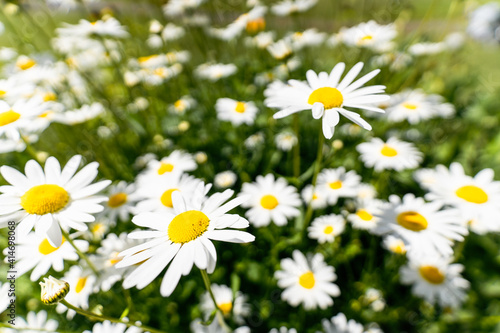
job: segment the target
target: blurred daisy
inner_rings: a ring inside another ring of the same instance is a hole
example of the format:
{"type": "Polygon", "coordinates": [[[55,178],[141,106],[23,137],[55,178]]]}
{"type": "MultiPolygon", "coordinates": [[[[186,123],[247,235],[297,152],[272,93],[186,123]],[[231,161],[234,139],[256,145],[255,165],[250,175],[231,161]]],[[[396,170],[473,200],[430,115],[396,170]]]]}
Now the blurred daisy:
{"type": "Polygon", "coordinates": [[[182,192],[176,191],[172,194],[173,212],[154,213],[150,212],[141,213],[133,218],[132,222],[139,226],[152,228],[150,230],[134,232],[128,236],[134,239],[152,239],[145,243],[121,252],[120,255],[125,256],[116,266],[117,268],[130,266],[142,262],[123,282],[123,288],[129,288],[135,286],[140,290],[149,284],[169,265],[162,282],[160,290],[162,296],[169,296],[174,290],[182,275],[188,275],[194,264],[201,270],[205,269],[210,273],[214,272],[217,255],[212,240],[239,243],[251,242],[256,238],[249,233],[228,228],[235,228],[239,229],[248,227],[248,221],[237,215],[226,213],[246,201],[249,197],[240,197],[223,204],[233,195],[233,191],[229,189],[221,193],[217,193],[207,198],[205,197],[210,188],[201,183],[190,197],[184,197],[182,192]]]}
{"type": "Polygon", "coordinates": [[[85,223],[92,222],[96,219],[91,214],[97,213],[104,210],[100,203],[106,200],[106,197],[95,195],[111,183],[107,180],[92,184],[91,183],[98,174],[98,162],[92,162],[75,174],[81,162],[81,155],[76,155],[69,160],[63,170],[55,157],[49,157],[45,162],[45,172],[39,164],[33,160],[27,162],[25,168],[26,176],[9,166],[1,166],[0,171],[5,180],[11,184],[0,188],[3,193],[0,197],[3,203],[0,207],[0,226],[6,226],[7,221],[13,220],[20,221],[16,229],[19,239],[23,238],[34,228],[37,235],[41,237],[45,236],[52,247],[59,247],[62,243],[61,227],[67,230],[71,228],[81,231],[88,230],[85,223]]]}
{"type": "Polygon", "coordinates": [[[258,132],[248,137],[244,142],[245,147],[248,149],[254,149],[260,145],[262,145],[264,142],[264,134],[260,132],[258,132]]]}
{"type": "Polygon", "coordinates": [[[297,209],[301,204],[299,196],[295,187],[289,186],[285,179],[280,178],[276,179],[271,173],[265,176],[257,176],[255,183],[244,183],[239,196],[251,197],[241,205],[245,208],[250,208],[245,215],[255,227],[267,226],[272,221],[279,226],[287,225],[288,220],[286,219],[298,216],[301,212],[297,209]]]}
{"type": "Polygon", "coordinates": [[[395,47],[393,40],[397,35],[397,32],[394,24],[384,25],[380,25],[372,20],[371,21],[359,24],[359,25],[349,28],[342,28],[339,33],[340,39],[347,45],[355,47],[361,47],[370,49],[376,52],[385,52],[389,51],[395,47]]]}
{"type": "Polygon", "coordinates": [[[127,328],[126,324],[122,323],[111,323],[110,321],[106,320],[101,323],[97,323],[93,325],[92,331],[86,330],[82,333],[139,333],[143,331],[139,328],[134,326],[127,328]]]}
{"type": "Polygon", "coordinates": [[[443,118],[447,118],[451,116],[455,113],[455,109],[453,105],[445,102],[443,97],[438,95],[426,95],[420,88],[415,90],[406,90],[400,93],[392,95],[389,103],[389,107],[386,110],[388,120],[392,122],[401,122],[406,120],[411,124],[416,124],[428,119],[438,117],[443,118]]]}
{"type": "Polygon", "coordinates": [[[267,7],[259,5],[257,5],[248,12],[241,15],[233,22],[230,23],[227,27],[223,28],[210,28],[209,31],[210,34],[215,37],[227,41],[232,40],[240,36],[242,32],[246,29],[250,32],[254,32],[259,30],[259,22],[263,22],[265,26],[265,20],[264,22],[263,17],[267,11],[267,7]]]}
{"type": "Polygon", "coordinates": [[[147,164],[147,169],[138,176],[138,183],[147,182],[155,182],[163,176],[166,177],[173,173],[178,174],[195,170],[197,165],[192,155],[181,150],[174,150],[170,155],[164,157],[159,161],[155,159],[151,159],[147,164]]]}
{"type": "Polygon", "coordinates": [[[292,47],[291,43],[285,40],[280,40],[276,42],[267,46],[267,48],[266,48],[273,57],[278,60],[282,60],[286,58],[292,54],[292,47]]]}
{"type": "Polygon", "coordinates": [[[278,16],[286,16],[290,15],[294,13],[304,12],[308,10],[314,6],[317,2],[317,0],[283,0],[273,5],[271,8],[272,13],[278,16]]]}
{"type": "Polygon", "coordinates": [[[4,101],[0,101],[0,135],[4,135],[9,139],[17,141],[21,138],[21,134],[30,134],[28,133],[22,133],[31,123],[34,120],[46,110],[46,106],[40,98],[33,98],[28,100],[23,99],[19,100],[11,106],[4,101]]]}
{"type": "Polygon", "coordinates": [[[96,118],[101,115],[105,112],[104,106],[99,103],[93,103],[89,105],[85,104],[79,109],[69,110],[62,112],[55,113],[51,116],[53,121],[61,123],[68,125],[73,125],[82,123],[92,119],[96,118]]]}
{"type": "MultiPolygon", "coordinates": [[[[219,309],[222,311],[225,317],[230,317],[231,314],[235,322],[241,324],[244,322],[244,318],[250,314],[250,306],[246,302],[248,297],[240,292],[236,292],[235,296],[233,301],[233,292],[230,287],[223,285],[212,284],[211,288],[219,309]]],[[[202,296],[200,306],[201,309],[207,320],[215,308],[213,301],[209,293],[205,292],[202,296]]]]}
{"type": "Polygon", "coordinates": [[[333,305],[333,301],[332,297],[340,296],[340,290],[336,284],[332,283],[337,277],[332,266],[326,265],[323,256],[318,253],[307,258],[299,250],[293,250],[293,259],[289,258],[281,260],[281,266],[282,270],[275,271],[275,277],[278,281],[278,286],[285,289],[280,297],[291,305],[295,307],[302,303],[307,311],[318,308],[325,309],[329,306],[333,305]]]}
{"type": "Polygon", "coordinates": [[[219,98],[216,103],[215,108],[217,112],[217,116],[220,120],[225,121],[230,121],[233,125],[238,126],[244,123],[248,125],[252,125],[256,116],[258,110],[253,102],[242,102],[238,101],[228,98],[219,98]]]}
{"type": "Polygon", "coordinates": [[[134,194],[135,190],[135,184],[128,184],[124,181],[120,181],[115,185],[110,186],[108,190],[108,200],[106,204],[105,209],[103,212],[104,216],[108,218],[111,222],[116,222],[119,216],[121,221],[127,221],[135,203],[136,200],[137,202],[137,198],[134,194]]]}
{"type": "Polygon", "coordinates": [[[365,200],[360,203],[357,208],[355,213],[347,215],[347,220],[353,224],[353,228],[365,230],[373,230],[377,225],[380,220],[379,216],[382,212],[382,208],[384,207],[384,203],[379,200],[374,199],[370,200],[365,200]]]}
{"type": "Polygon", "coordinates": [[[331,214],[318,217],[313,220],[311,226],[308,227],[308,234],[309,238],[317,240],[320,244],[327,242],[332,243],[336,237],[344,231],[345,227],[345,221],[343,217],[339,215],[331,214]]]}
{"type": "Polygon", "coordinates": [[[211,80],[209,81],[215,82],[223,78],[229,77],[237,72],[237,67],[233,64],[203,64],[198,66],[195,70],[195,74],[201,78],[211,80]]]}
{"type": "Polygon", "coordinates": [[[325,169],[320,172],[318,176],[317,185],[318,190],[323,192],[327,197],[328,204],[332,205],[336,204],[339,198],[351,198],[357,195],[357,188],[360,183],[361,177],[352,170],[347,172],[343,166],[335,169],[325,169]]]}
{"type": "Polygon", "coordinates": [[[282,325],[279,329],[275,328],[272,329],[268,332],[271,333],[297,333],[297,330],[295,328],[291,328],[289,329],[283,326],[282,325]]]}
{"type": "Polygon", "coordinates": [[[233,172],[229,170],[218,173],[214,177],[214,183],[216,187],[221,188],[227,188],[232,187],[235,183],[237,179],[237,175],[233,172]]]}
{"type": "MultiPolygon", "coordinates": [[[[53,247],[44,236],[41,237],[33,232],[30,232],[24,239],[19,241],[16,250],[16,267],[18,271],[18,277],[33,269],[30,277],[31,281],[35,281],[39,280],[41,276],[45,274],[52,268],[58,272],[64,271],[64,260],[77,261],[79,256],[69,242],[63,237],[62,244],[58,247],[53,247]]],[[[89,243],[84,240],[74,240],[76,247],[84,253],[88,251],[89,243]]],[[[8,248],[3,250],[6,254],[8,248]]]]}
{"type": "Polygon", "coordinates": [[[105,20],[99,20],[92,22],[82,19],[75,26],[64,22],[64,27],[56,30],[58,34],[62,36],[66,36],[85,37],[95,35],[113,37],[118,38],[122,38],[129,37],[129,34],[124,26],[123,26],[113,17],[109,17],[105,20]]]}
{"type": "Polygon", "coordinates": [[[402,239],[391,235],[388,235],[384,237],[382,245],[388,250],[393,253],[402,255],[406,254],[409,250],[410,246],[406,244],[405,243],[402,239]]]}
{"type": "MultiPolygon", "coordinates": [[[[70,269],[64,276],[62,280],[67,282],[70,286],[70,290],[64,299],[72,305],[87,310],[89,306],[89,296],[93,293],[96,277],[91,273],[77,265],[73,265],[70,269]]],[[[67,318],[71,320],[76,313],[73,309],[69,309],[64,305],[58,302],[56,310],[59,314],[67,311],[67,318]]]]}
{"type": "Polygon", "coordinates": [[[45,332],[55,332],[58,326],[58,322],[53,319],[47,319],[47,311],[42,310],[37,313],[32,311],[28,312],[27,316],[25,321],[21,316],[16,319],[15,329],[4,328],[2,332],[9,333],[22,333],[45,332]]]}
{"type": "Polygon", "coordinates": [[[439,175],[436,182],[428,187],[430,192],[426,195],[426,199],[438,202],[444,205],[450,205],[461,210],[461,216],[469,225],[474,232],[481,233],[500,230],[500,221],[497,217],[500,213],[500,182],[494,180],[494,171],[491,169],[484,169],[479,172],[473,177],[466,175],[461,164],[455,162],[450,165],[449,171],[443,166],[436,167],[436,171],[439,175]]]}
{"type": "Polygon", "coordinates": [[[390,233],[402,238],[411,248],[413,252],[421,253],[429,255],[439,254],[443,256],[448,256],[454,253],[452,247],[454,241],[463,241],[463,236],[467,234],[467,229],[461,225],[458,210],[454,209],[448,209],[440,210],[442,206],[439,202],[426,203],[422,198],[417,198],[412,194],[406,194],[402,200],[396,195],[389,196],[390,204],[383,208],[382,212],[379,216],[380,220],[373,232],[379,234],[385,234],[390,233]]]}
{"type": "Polygon", "coordinates": [[[173,113],[177,114],[181,114],[181,115],[195,107],[197,104],[195,100],[191,97],[187,95],[185,95],[168,107],[168,110],[173,113]]]}
{"type": "Polygon", "coordinates": [[[468,281],[462,278],[460,274],[463,270],[464,266],[460,264],[451,264],[451,259],[446,259],[439,256],[434,256],[424,256],[420,257],[410,256],[408,264],[400,269],[400,276],[402,284],[411,284],[413,294],[423,298],[431,304],[438,304],[442,307],[459,307],[465,298],[470,285],[468,281]]]}
{"type": "Polygon", "coordinates": [[[200,6],[200,5],[206,1],[204,0],[171,0],[163,6],[163,10],[164,14],[168,17],[177,17],[185,14],[186,10],[194,9],[200,6]]]}
{"type": "Polygon", "coordinates": [[[278,133],[275,138],[275,141],[276,145],[280,150],[285,151],[289,151],[298,143],[298,139],[297,138],[293,132],[285,131],[284,132],[278,133]]]}
{"type": "Polygon", "coordinates": [[[325,333],[363,333],[364,331],[363,326],[352,319],[348,321],[346,317],[343,313],[340,313],[335,316],[330,319],[331,320],[325,319],[322,320],[322,325],[325,333]]]}
{"type": "Polygon", "coordinates": [[[313,185],[307,185],[303,190],[301,193],[302,198],[306,204],[306,205],[311,204],[312,209],[316,210],[317,209],[322,209],[326,207],[327,205],[327,197],[324,191],[319,190],[316,186],[313,191],[313,185]]]}
{"type": "Polygon", "coordinates": [[[317,46],[321,44],[325,41],[326,37],[326,33],[320,32],[319,33],[317,29],[313,28],[312,29],[308,29],[302,32],[296,32],[291,34],[286,37],[291,43],[293,50],[297,51],[309,46],[317,46]]]}
{"type": "Polygon", "coordinates": [[[358,185],[358,189],[356,197],[357,200],[360,201],[370,200],[375,198],[377,194],[376,189],[371,185],[362,183],[358,185]]]}
{"type": "Polygon", "coordinates": [[[401,141],[394,137],[391,137],[385,142],[379,138],[373,138],[368,142],[361,143],[356,148],[361,155],[360,158],[364,163],[365,167],[374,167],[375,171],[379,172],[385,170],[391,169],[399,171],[416,168],[422,160],[422,153],[411,143],[401,141]]]}
{"type": "Polygon", "coordinates": [[[384,113],[382,109],[374,106],[378,103],[388,100],[388,96],[383,94],[385,87],[380,85],[360,88],[367,82],[377,75],[381,70],[375,70],[354,81],[363,68],[363,63],[359,62],[346,75],[341,82],[340,78],[345,68],[345,63],[338,63],[329,74],[325,72],[317,74],[311,70],[306,73],[307,83],[294,80],[289,80],[289,86],[274,90],[265,100],[266,106],[281,109],[274,116],[275,120],[303,110],[311,110],[314,119],[322,119],[322,126],[325,137],[329,140],[333,135],[335,126],[339,123],[339,113],[368,131],[372,127],[356,113],[345,109],[345,107],[355,108],[384,113]]]}

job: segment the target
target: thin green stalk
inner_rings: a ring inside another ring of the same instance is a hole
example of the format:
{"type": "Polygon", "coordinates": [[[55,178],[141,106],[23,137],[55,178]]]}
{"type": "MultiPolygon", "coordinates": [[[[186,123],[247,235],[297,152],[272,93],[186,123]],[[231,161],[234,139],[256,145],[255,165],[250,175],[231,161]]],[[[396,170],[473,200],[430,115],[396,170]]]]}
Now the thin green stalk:
{"type": "Polygon", "coordinates": [[[136,325],[135,323],[125,322],[119,319],[114,318],[106,316],[98,315],[89,311],[84,310],[73,305],[64,300],[60,302],[68,308],[73,310],[81,315],[88,317],[89,319],[101,321],[105,321],[107,320],[114,323],[119,323],[124,324],[128,327],[136,327],[141,329],[145,331],[149,331],[153,333],[166,333],[163,331],[143,325],[136,325]]]}
{"type": "Polygon", "coordinates": [[[74,243],[69,234],[65,230],[61,228],[61,231],[63,236],[72,246],[80,257],[80,258],[84,259],[84,260],[92,270],[98,277],[99,273],[94,265],[89,259],[74,243]]]}
{"type": "Polygon", "coordinates": [[[300,141],[299,137],[300,125],[298,112],[293,115],[293,127],[294,133],[297,139],[297,143],[296,144],[293,148],[293,176],[297,179],[300,175],[300,141]]]}
{"type": "Polygon", "coordinates": [[[24,135],[20,134],[20,136],[26,147],[25,150],[30,156],[38,162],[41,163],[41,162],[36,151],[32,146],[31,144],[24,135]]]}
{"type": "Polygon", "coordinates": [[[207,270],[204,270],[200,269],[204,284],[214,304],[214,305],[217,310],[217,318],[222,329],[226,331],[226,332],[230,332],[232,331],[230,327],[226,324],[224,319],[222,310],[219,308],[212,290],[210,280],[206,271],[207,270]]]}

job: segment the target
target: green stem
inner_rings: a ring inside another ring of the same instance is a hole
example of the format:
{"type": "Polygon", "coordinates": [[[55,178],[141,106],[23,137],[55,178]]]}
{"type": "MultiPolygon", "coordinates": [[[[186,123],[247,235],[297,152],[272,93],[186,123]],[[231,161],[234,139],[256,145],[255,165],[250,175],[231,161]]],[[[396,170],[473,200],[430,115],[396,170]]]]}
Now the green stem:
{"type": "Polygon", "coordinates": [[[25,150],[33,159],[39,163],[41,163],[41,161],[40,161],[36,151],[28,140],[24,135],[20,133],[20,136],[26,147],[25,150]]]}
{"type": "Polygon", "coordinates": [[[300,175],[300,142],[299,135],[300,125],[298,112],[293,115],[293,127],[294,133],[297,139],[297,143],[296,144],[293,148],[293,176],[297,179],[300,175]]]}
{"type": "Polygon", "coordinates": [[[145,331],[149,331],[153,333],[164,333],[163,331],[143,325],[136,325],[135,323],[125,322],[121,320],[111,317],[106,316],[98,315],[89,311],[87,311],[72,305],[65,300],[62,300],[61,303],[71,310],[73,310],[81,315],[88,317],[90,319],[100,321],[105,321],[107,320],[114,323],[124,324],[128,327],[136,327],[141,329],[145,331]]]}
{"type": "Polygon", "coordinates": [[[72,246],[80,257],[80,258],[84,259],[84,260],[92,270],[98,277],[99,273],[94,265],[89,259],[74,243],[72,239],[69,234],[65,230],[61,228],[61,231],[63,236],[72,246]]]}
{"type": "Polygon", "coordinates": [[[222,310],[219,308],[212,290],[210,280],[206,271],[207,270],[200,269],[204,284],[212,300],[217,311],[217,318],[222,329],[227,332],[232,332],[231,328],[226,324],[224,319],[222,310]]]}

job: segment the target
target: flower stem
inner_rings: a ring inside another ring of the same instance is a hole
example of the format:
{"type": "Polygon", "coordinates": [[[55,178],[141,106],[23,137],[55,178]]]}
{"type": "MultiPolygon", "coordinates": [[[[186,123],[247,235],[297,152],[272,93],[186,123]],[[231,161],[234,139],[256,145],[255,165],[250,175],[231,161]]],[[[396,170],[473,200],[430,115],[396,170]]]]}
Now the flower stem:
{"type": "Polygon", "coordinates": [[[62,227],[61,230],[63,236],[71,245],[75,250],[80,257],[81,258],[85,261],[92,270],[98,277],[99,273],[95,266],[83,252],[76,246],[68,233],[62,227]]]}
{"type": "Polygon", "coordinates": [[[136,327],[141,329],[145,331],[149,331],[153,333],[163,333],[165,332],[143,325],[138,325],[134,323],[126,322],[116,318],[99,315],[83,309],[77,307],[69,303],[66,300],[62,300],[61,303],[71,310],[73,310],[81,315],[88,317],[89,319],[101,321],[105,321],[107,320],[114,323],[119,323],[124,324],[128,327],[136,327]]]}
{"type": "MultiPolygon", "coordinates": [[[[312,191],[313,196],[316,188],[317,178],[319,173],[321,169],[321,165],[323,156],[323,152],[324,136],[322,131],[320,129],[319,134],[317,156],[315,163],[315,166],[312,181],[312,191]]],[[[302,231],[305,231],[312,217],[313,210],[312,205],[313,198],[312,200],[312,196],[308,204],[302,227],[302,231]]]]}
{"type": "Polygon", "coordinates": [[[298,112],[293,115],[293,125],[294,133],[297,139],[297,142],[293,148],[293,176],[297,179],[300,175],[300,142],[299,135],[300,125],[298,112]]]}
{"type": "Polygon", "coordinates": [[[216,315],[219,323],[222,329],[227,332],[232,332],[231,328],[226,324],[224,319],[222,310],[221,310],[217,304],[215,297],[211,288],[211,285],[209,277],[205,269],[200,269],[204,284],[212,300],[217,311],[216,315]]]}

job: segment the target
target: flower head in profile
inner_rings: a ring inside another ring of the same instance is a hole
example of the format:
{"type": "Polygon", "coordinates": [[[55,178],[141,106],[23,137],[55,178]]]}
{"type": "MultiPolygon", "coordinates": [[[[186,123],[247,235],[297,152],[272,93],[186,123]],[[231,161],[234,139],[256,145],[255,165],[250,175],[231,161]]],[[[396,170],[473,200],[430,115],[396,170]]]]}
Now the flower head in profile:
{"type": "Polygon", "coordinates": [[[47,304],[55,304],[62,300],[66,296],[70,289],[70,287],[68,283],[64,281],[58,280],[51,276],[48,278],[44,278],[44,282],[40,282],[41,288],[41,299],[43,303],[47,304]]]}
{"type": "Polygon", "coordinates": [[[237,243],[244,243],[253,241],[255,237],[249,233],[234,229],[246,228],[249,224],[247,220],[235,214],[226,213],[246,201],[249,197],[239,197],[224,204],[235,192],[229,189],[221,193],[217,193],[207,198],[206,194],[212,186],[200,183],[194,192],[187,196],[177,190],[172,193],[173,212],[144,212],[134,217],[132,221],[139,226],[151,228],[147,230],[130,233],[130,238],[151,240],[121,252],[119,256],[125,256],[116,266],[116,268],[125,267],[141,263],[122,283],[125,288],[135,287],[142,289],[153,281],[163,270],[167,265],[169,266],[162,281],[160,291],[163,296],[169,296],[174,290],[182,275],[187,275],[195,264],[199,269],[206,270],[210,273],[214,271],[217,258],[216,250],[212,242],[214,240],[237,243]]]}
{"type": "Polygon", "coordinates": [[[329,139],[333,136],[334,130],[340,119],[339,113],[368,131],[373,128],[355,112],[346,110],[345,107],[360,109],[383,113],[385,112],[375,104],[388,100],[389,96],[383,94],[385,86],[380,85],[361,87],[378,74],[380,70],[375,70],[354,81],[363,68],[364,64],[358,63],[340,80],[345,68],[345,63],[338,63],[329,74],[325,72],[316,73],[310,69],[306,74],[307,82],[288,80],[288,86],[281,86],[278,90],[275,84],[271,91],[266,93],[265,104],[269,107],[281,109],[274,116],[275,120],[303,110],[311,110],[314,119],[322,119],[322,126],[325,137],[329,139]]]}

